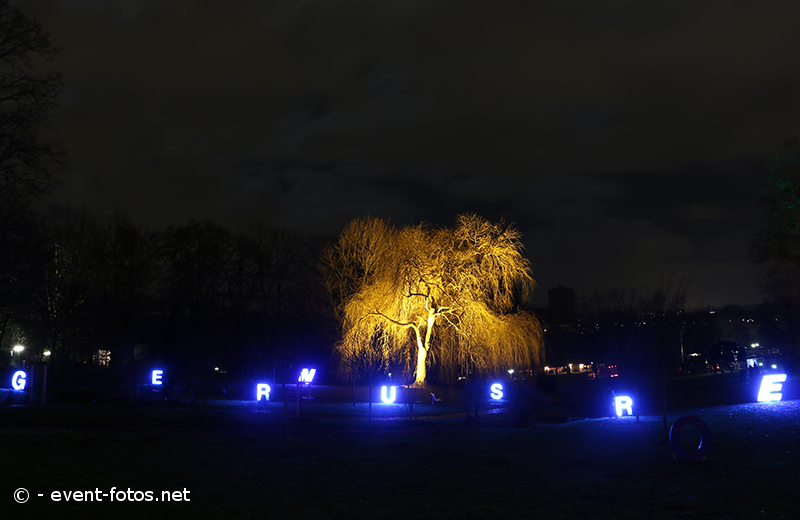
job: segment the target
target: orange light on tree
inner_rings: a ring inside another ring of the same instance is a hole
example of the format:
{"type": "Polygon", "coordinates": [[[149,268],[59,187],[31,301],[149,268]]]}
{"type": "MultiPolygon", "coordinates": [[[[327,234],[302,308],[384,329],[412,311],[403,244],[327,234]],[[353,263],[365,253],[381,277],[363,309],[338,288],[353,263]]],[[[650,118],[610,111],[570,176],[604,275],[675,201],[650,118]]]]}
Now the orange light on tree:
{"type": "Polygon", "coordinates": [[[415,385],[424,386],[431,357],[443,369],[498,373],[511,366],[528,368],[540,361],[542,350],[541,326],[533,314],[519,308],[535,287],[529,261],[525,258],[519,232],[512,225],[491,223],[477,215],[459,215],[455,228],[439,228],[421,224],[397,229],[381,219],[356,219],[345,228],[337,243],[323,255],[323,266],[328,288],[336,304],[342,326],[342,338],[336,348],[343,365],[354,366],[353,359],[366,354],[375,366],[388,365],[391,360],[400,360],[414,377],[415,385]]]}

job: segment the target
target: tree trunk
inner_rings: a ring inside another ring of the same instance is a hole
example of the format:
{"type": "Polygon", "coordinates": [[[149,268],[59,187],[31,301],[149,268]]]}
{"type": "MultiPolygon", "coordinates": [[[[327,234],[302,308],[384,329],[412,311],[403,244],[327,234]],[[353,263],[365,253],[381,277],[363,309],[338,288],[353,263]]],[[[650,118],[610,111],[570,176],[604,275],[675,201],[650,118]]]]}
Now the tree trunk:
{"type": "Polygon", "coordinates": [[[426,362],[428,350],[430,349],[430,345],[434,323],[435,323],[436,315],[432,313],[427,317],[427,326],[425,336],[424,345],[418,331],[415,328],[418,348],[416,374],[414,386],[421,387],[425,386],[426,376],[426,362]]]}
{"type": "Polygon", "coordinates": [[[427,351],[421,343],[421,342],[418,338],[418,348],[417,361],[415,383],[413,383],[417,386],[424,386],[426,378],[426,363],[427,351]]]}

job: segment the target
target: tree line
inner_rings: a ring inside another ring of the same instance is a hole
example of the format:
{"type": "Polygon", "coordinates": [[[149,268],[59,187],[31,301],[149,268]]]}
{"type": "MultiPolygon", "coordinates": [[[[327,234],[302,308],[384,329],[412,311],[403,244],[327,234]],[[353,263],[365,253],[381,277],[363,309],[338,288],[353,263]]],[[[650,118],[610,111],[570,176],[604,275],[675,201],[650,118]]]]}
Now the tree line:
{"type": "Polygon", "coordinates": [[[316,263],[321,239],[256,224],[243,231],[233,231],[210,221],[195,221],[157,231],[138,226],[120,212],[103,221],[84,210],[56,208],[29,221],[25,234],[5,243],[4,281],[0,296],[0,340],[5,347],[24,345],[26,359],[49,361],[55,377],[65,379],[84,378],[102,365],[120,381],[142,361],[166,363],[180,368],[188,378],[206,377],[212,370],[235,370],[243,376],[257,371],[277,374],[289,361],[305,355],[316,356],[332,335],[324,294],[318,290],[316,263]]]}
{"type": "Polygon", "coordinates": [[[281,382],[287,368],[304,360],[339,371],[341,379],[363,380],[392,372],[422,386],[431,367],[436,381],[451,384],[456,378],[537,366],[542,359],[542,333],[537,319],[525,306],[534,282],[515,227],[503,223],[495,224],[475,215],[461,215],[453,228],[416,224],[397,228],[382,219],[354,219],[336,240],[254,224],[244,231],[233,231],[210,221],[194,221],[157,231],[137,225],[123,212],[102,220],[83,209],[54,208],[25,220],[25,229],[6,239],[0,295],[0,343],[8,353],[14,345],[24,345],[24,355],[4,357],[2,364],[47,361],[57,382],[104,381],[115,384],[143,381],[142,372],[156,364],[168,366],[186,386],[205,387],[214,371],[232,372],[237,380],[269,376],[281,382]]]}

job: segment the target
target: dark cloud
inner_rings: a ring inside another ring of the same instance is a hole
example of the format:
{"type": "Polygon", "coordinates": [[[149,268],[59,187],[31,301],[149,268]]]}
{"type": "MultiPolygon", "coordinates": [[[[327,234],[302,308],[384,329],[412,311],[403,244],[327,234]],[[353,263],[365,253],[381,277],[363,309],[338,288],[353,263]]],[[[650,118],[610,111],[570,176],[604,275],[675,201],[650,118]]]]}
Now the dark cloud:
{"type": "Polygon", "coordinates": [[[692,277],[696,304],[753,303],[758,301],[745,248],[747,230],[755,225],[758,197],[771,154],[798,131],[800,68],[796,55],[800,38],[795,25],[800,9],[794,2],[694,2],[572,1],[552,3],[427,0],[397,2],[339,1],[296,1],[18,0],[24,11],[36,15],[64,50],[54,64],[66,75],[57,135],[69,149],[72,167],[57,198],[106,214],[121,207],[142,223],[158,227],[197,218],[214,218],[224,225],[241,226],[254,218],[301,230],[335,234],[352,218],[369,214],[403,222],[451,224],[456,213],[471,212],[515,222],[523,233],[542,288],[565,284],[587,292],[600,288],[654,286],[665,271],[692,277]]]}

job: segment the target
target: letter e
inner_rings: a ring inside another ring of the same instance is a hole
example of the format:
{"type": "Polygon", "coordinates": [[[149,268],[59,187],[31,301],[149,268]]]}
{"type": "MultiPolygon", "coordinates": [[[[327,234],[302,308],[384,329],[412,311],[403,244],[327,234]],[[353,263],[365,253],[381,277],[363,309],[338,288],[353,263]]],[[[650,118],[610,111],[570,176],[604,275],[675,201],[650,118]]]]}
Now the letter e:
{"type": "Polygon", "coordinates": [[[763,377],[757,399],[758,402],[780,401],[782,398],[782,393],[780,393],[782,387],[782,383],[786,381],[786,374],[770,374],[763,377]]]}

